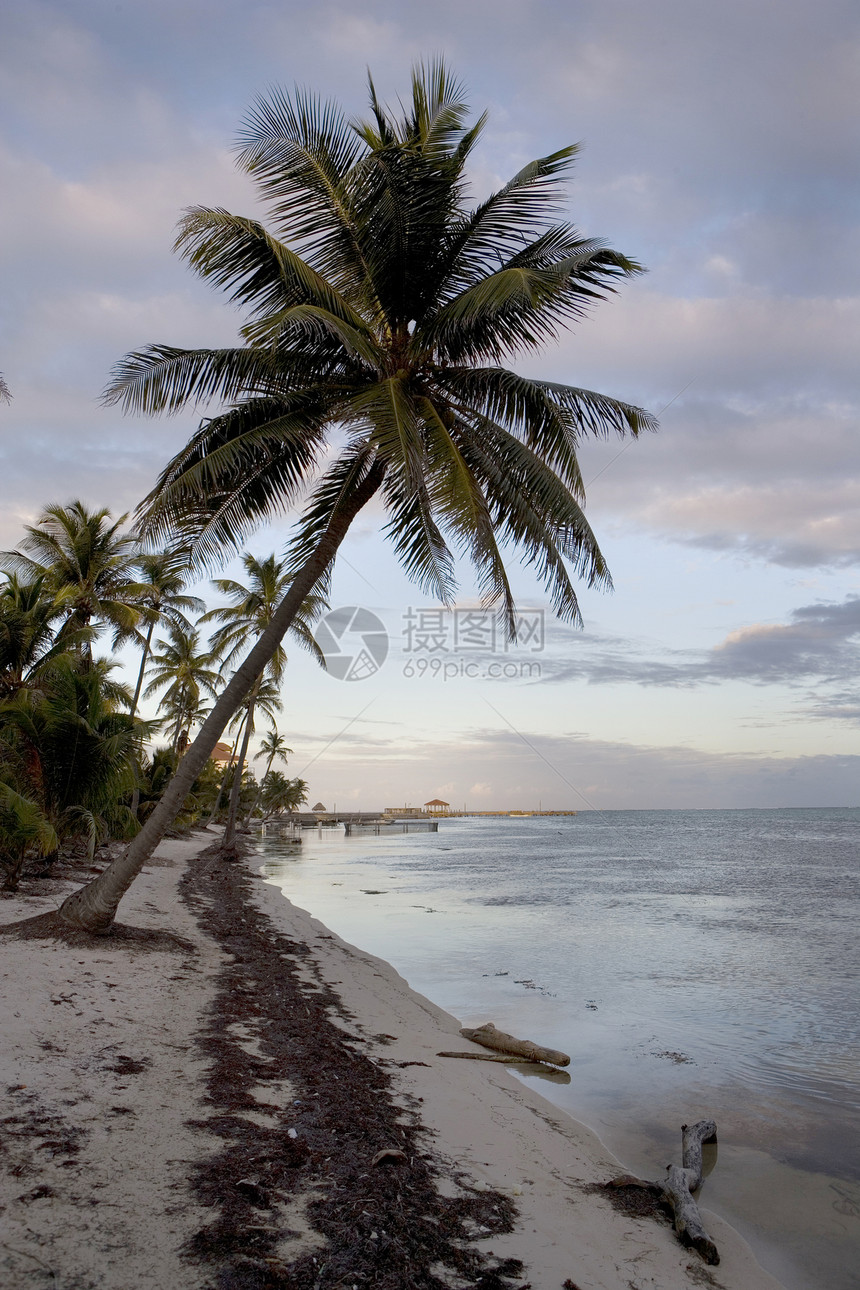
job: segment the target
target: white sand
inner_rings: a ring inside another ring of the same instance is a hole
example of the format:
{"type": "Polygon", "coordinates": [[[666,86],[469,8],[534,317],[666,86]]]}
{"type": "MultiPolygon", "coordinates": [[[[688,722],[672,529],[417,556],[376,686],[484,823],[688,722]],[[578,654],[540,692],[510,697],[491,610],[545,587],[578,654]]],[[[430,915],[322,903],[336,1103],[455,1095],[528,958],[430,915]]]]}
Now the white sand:
{"type": "MultiPolygon", "coordinates": [[[[179,1254],[186,1239],[209,1219],[187,1186],[191,1165],[217,1149],[217,1140],[185,1123],[206,1116],[203,1064],[194,1044],[223,955],[199,929],[175,891],[184,864],[204,843],[199,839],[166,843],[121,904],[123,923],[175,931],[195,943],[196,957],[105,942],[85,951],[46,941],[0,941],[0,1089],[5,1090],[0,1125],[0,1287],[4,1290],[199,1290],[208,1280],[206,1270],[190,1266],[179,1254]],[[37,1140],[22,1131],[25,1116],[42,1116],[37,1140]],[[123,1075],[129,1061],[145,1065],[123,1075]]],[[[420,1098],[430,1147],[448,1164],[447,1188],[495,1188],[512,1197],[520,1213],[514,1233],[486,1238],[485,1248],[523,1261],[533,1290],[560,1290],[567,1277],[581,1290],[684,1290],[710,1284],[730,1290],[779,1290],[739,1235],[707,1210],[703,1218],[722,1255],[721,1266],[708,1270],[696,1254],[682,1249],[667,1226],[617,1213],[602,1197],[583,1193],[582,1185],[605,1180],[624,1170],[593,1134],[526,1087],[501,1066],[437,1058],[438,1050],[465,1048],[455,1019],[412,990],[388,964],[347,944],[260,880],[254,884],[254,899],[291,938],[308,943],[323,979],[340,995],[375,1060],[384,1061],[403,1097],[420,1098]],[[398,1069],[390,1061],[427,1063],[398,1069]],[[396,1037],[387,1043],[370,1040],[380,1034],[396,1037]]],[[[55,883],[42,897],[0,901],[0,922],[9,922],[56,906],[64,889],[55,883]]]]}

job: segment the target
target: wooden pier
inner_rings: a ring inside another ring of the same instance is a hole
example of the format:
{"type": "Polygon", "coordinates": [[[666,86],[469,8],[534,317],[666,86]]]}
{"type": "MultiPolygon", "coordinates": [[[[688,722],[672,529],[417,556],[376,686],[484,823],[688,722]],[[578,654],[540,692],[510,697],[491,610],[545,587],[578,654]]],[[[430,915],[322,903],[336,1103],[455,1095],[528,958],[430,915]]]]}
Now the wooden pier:
{"type": "Polygon", "coordinates": [[[262,821],[260,825],[263,836],[275,835],[301,842],[301,830],[331,828],[343,826],[347,835],[370,832],[377,833],[393,829],[400,832],[437,832],[439,819],[456,818],[508,818],[512,819],[556,817],[572,817],[577,815],[576,810],[516,810],[472,811],[452,809],[414,812],[408,808],[401,813],[394,810],[369,812],[351,811],[301,812],[262,821]]]}
{"type": "Polygon", "coordinates": [[[427,833],[438,832],[438,821],[434,819],[418,819],[388,820],[380,818],[376,821],[344,821],[345,836],[369,834],[422,832],[427,833]]]}

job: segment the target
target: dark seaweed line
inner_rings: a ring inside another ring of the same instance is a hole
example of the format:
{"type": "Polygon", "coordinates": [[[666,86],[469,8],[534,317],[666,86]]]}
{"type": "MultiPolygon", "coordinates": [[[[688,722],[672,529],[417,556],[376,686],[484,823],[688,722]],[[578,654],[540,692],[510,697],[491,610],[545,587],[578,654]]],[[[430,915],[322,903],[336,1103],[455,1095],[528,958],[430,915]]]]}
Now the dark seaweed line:
{"type": "Polygon", "coordinates": [[[254,879],[241,859],[212,847],[190,864],[180,891],[202,927],[233,958],[220,972],[216,998],[197,1042],[209,1062],[208,1097],[214,1115],[195,1124],[222,1139],[222,1148],[199,1165],[192,1180],[196,1196],[214,1215],[189,1243],[188,1258],[211,1265],[217,1290],[344,1290],[356,1286],[386,1290],[440,1290],[452,1286],[489,1290],[511,1290],[523,1269],[518,1260],[499,1260],[474,1248],[469,1235],[479,1224],[483,1235],[512,1231],[515,1209],[501,1193],[475,1192],[450,1200],[439,1195],[434,1181],[444,1168],[428,1149],[417,1108],[407,1113],[393,1099],[391,1077],[369,1057],[365,1038],[348,1034],[330,1020],[329,1009],[351,1022],[337,995],[322,982],[310,985],[300,979],[300,968],[315,965],[306,944],[290,941],[248,898],[254,879]],[[271,1202],[313,1193],[306,1218],[325,1242],[287,1264],[276,1256],[279,1239],[289,1235],[272,1221],[271,1202]],[[263,1105],[252,1088],[273,1081],[288,1081],[293,1093],[289,1105],[263,1105]],[[258,1034],[260,1058],[249,1056],[228,1029],[233,1023],[250,1023],[258,1034]],[[390,1147],[405,1153],[405,1161],[371,1166],[375,1153],[390,1147]],[[274,1125],[264,1128],[242,1113],[253,1110],[270,1112],[274,1125]]]}

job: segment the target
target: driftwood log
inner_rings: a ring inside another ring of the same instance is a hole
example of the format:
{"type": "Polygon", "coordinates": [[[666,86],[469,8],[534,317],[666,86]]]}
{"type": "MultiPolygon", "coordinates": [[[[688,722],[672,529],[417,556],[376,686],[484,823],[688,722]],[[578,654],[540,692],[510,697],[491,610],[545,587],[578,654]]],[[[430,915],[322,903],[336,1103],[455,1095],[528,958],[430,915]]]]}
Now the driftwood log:
{"type": "Polygon", "coordinates": [[[710,1120],[701,1120],[690,1126],[682,1125],[682,1165],[667,1165],[667,1178],[653,1182],[626,1175],[619,1176],[609,1182],[606,1186],[617,1191],[633,1188],[644,1190],[662,1198],[671,1207],[674,1217],[674,1229],[683,1244],[695,1249],[708,1264],[717,1265],[721,1261],[716,1247],[704,1228],[697,1203],[692,1194],[701,1186],[703,1176],[702,1147],[704,1143],[717,1141],[716,1123],[710,1120]]]}
{"type": "Polygon", "coordinates": [[[562,1052],[546,1048],[531,1041],[518,1039],[497,1029],[493,1023],[487,1023],[477,1028],[461,1028],[460,1033],[463,1037],[482,1046],[509,1056],[515,1056],[522,1060],[544,1063],[562,1067],[570,1064],[570,1057],[562,1052]]]}
{"type": "Polygon", "coordinates": [[[715,1121],[703,1120],[690,1126],[682,1125],[682,1166],[669,1165],[667,1178],[661,1184],[663,1192],[674,1212],[674,1227],[682,1243],[695,1249],[709,1265],[717,1265],[720,1261],[716,1246],[704,1229],[698,1207],[692,1193],[700,1188],[702,1181],[702,1147],[705,1142],[716,1142],[717,1132],[715,1121]]]}
{"type": "Polygon", "coordinates": [[[506,1064],[523,1064],[524,1058],[509,1054],[485,1052],[487,1053],[480,1053],[469,1051],[444,1051],[436,1053],[439,1057],[492,1062],[506,1064]]]}

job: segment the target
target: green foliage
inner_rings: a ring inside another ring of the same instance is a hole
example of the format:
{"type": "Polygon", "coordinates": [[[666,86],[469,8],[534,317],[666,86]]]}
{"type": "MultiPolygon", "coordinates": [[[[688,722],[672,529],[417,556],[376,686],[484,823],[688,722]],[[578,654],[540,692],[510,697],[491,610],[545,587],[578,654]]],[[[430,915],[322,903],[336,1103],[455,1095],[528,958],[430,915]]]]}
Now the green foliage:
{"type": "Polygon", "coordinates": [[[17,888],[27,851],[44,856],[56,850],[58,843],[57,834],[37,802],[23,796],[9,784],[0,782],[0,868],[5,874],[4,888],[13,891],[17,888]]]}
{"type": "MultiPolygon", "coordinates": [[[[219,623],[211,638],[211,651],[221,659],[224,666],[231,667],[247,652],[249,639],[254,639],[269,623],[290,585],[291,579],[286,563],[273,554],[261,560],[247,551],[241,559],[248,577],[247,585],[232,579],[213,579],[213,587],[232,603],[206,612],[199,621],[219,623]]],[[[289,629],[296,640],[322,663],[324,658],[313,636],[312,622],[329,607],[321,595],[310,595],[289,629]]],[[[267,679],[280,684],[287,658],[282,645],[275,652],[266,671],[267,679]]]]}
{"type": "Polygon", "coordinates": [[[275,814],[286,811],[296,811],[308,798],[306,781],[300,778],[290,779],[277,770],[269,770],[262,783],[262,803],[265,814],[275,814]]]}
{"type": "Polygon", "coordinates": [[[63,614],[63,600],[47,590],[45,575],[36,576],[31,582],[23,581],[14,573],[5,573],[0,588],[0,697],[7,698],[23,690],[38,688],[40,674],[51,659],[71,648],[75,648],[92,639],[89,629],[82,629],[74,634],[68,632],[63,640],[56,639],[56,627],[63,614]]]}
{"type": "MultiPolygon", "coordinates": [[[[140,770],[138,819],[144,823],[158,802],[178,763],[178,755],[170,748],[161,747],[154,750],[151,756],[144,756],[140,770]]],[[[214,804],[220,786],[221,770],[214,762],[209,761],[192,785],[191,789],[175,822],[177,828],[187,828],[197,824],[209,814],[214,804]]]]}
{"type": "MultiPolygon", "coordinates": [[[[53,504],[46,507],[35,525],[25,526],[26,536],[22,543],[23,551],[5,552],[2,556],[3,567],[33,583],[41,579],[45,592],[56,599],[64,618],[58,637],[71,639],[84,628],[112,628],[114,645],[133,634],[141,617],[136,604],[140,591],[134,576],[138,548],[134,538],[121,532],[126,514],[113,521],[108,508],[92,511],[77,499],[66,506],[53,504]]],[[[83,649],[89,654],[91,645],[87,640],[83,649]]]]}
{"type": "MultiPolygon", "coordinates": [[[[189,627],[183,611],[203,608],[201,602],[183,594],[183,560],[175,555],[144,555],[110,523],[107,510],[91,512],[80,502],[66,508],[48,507],[23,544],[40,559],[13,552],[4,557],[13,570],[2,575],[0,586],[0,868],[6,872],[6,886],[16,886],[27,857],[47,856],[50,864],[61,846],[83,846],[90,855],[106,838],[129,838],[139,827],[128,804],[146,766],[143,745],[154,725],[134,718],[135,698],[113,677],[114,663],[92,658],[91,645],[103,626],[113,626],[115,639],[140,618],[151,630],[157,621],[189,627]],[[129,581],[133,563],[143,581],[129,581]]],[[[166,779],[157,766],[153,778],[162,790],[166,779]]]]}
{"type": "Polygon", "coordinates": [[[190,631],[191,624],[186,616],[188,612],[202,613],[206,605],[198,598],[185,593],[185,585],[188,572],[187,552],[182,551],[140,552],[136,561],[138,580],[136,606],[141,616],[141,626],[145,625],[145,631],[134,633],[141,650],[141,658],[132,710],[136,711],[150,652],[153,632],[156,626],[169,626],[190,631]]]}
{"type": "Polygon", "coordinates": [[[98,843],[109,836],[129,836],[136,827],[121,798],[134,787],[138,750],[149,725],[133,719],[127,710],[131,699],[126,688],[110,678],[114,665],[103,659],[87,664],[72,654],[58,655],[43,672],[41,692],[18,695],[0,706],[0,720],[8,764],[13,767],[19,787],[26,783],[60,838],[82,838],[91,855],[98,843]]]}
{"type": "Polygon", "coordinates": [[[220,673],[212,666],[218,661],[215,652],[201,647],[199,631],[195,628],[185,629],[178,623],[171,622],[169,626],[169,639],[156,641],[157,650],[151,654],[150,667],[151,680],[144,693],[146,698],[167,686],[160,703],[164,723],[172,735],[172,745],[175,752],[179,746],[181,736],[189,731],[196,722],[202,720],[208,710],[205,705],[205,699],[216,695],[221,683],[220,673]]]}

